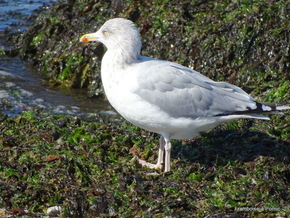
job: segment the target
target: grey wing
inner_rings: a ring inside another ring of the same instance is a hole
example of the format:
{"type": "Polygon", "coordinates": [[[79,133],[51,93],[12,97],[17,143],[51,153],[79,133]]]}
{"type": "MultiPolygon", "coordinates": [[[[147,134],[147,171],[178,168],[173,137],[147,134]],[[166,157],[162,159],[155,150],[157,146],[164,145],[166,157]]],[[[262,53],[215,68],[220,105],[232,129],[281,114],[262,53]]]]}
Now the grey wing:
{"type": "Polygon", "coordinates": [[[148,102],[156,106],[173,117],[188,117],[193,118],[213,116],[217,116],[242,112],[246,112],[257,109],[257,105],[256,101],[241,89],[238,87],[225,82],[215,82],[195,71],[174,63],[165,61],[157,61],[155,60],[142,69],[142,74],[138,75],[139,89],[134,92],[148,102]]]}

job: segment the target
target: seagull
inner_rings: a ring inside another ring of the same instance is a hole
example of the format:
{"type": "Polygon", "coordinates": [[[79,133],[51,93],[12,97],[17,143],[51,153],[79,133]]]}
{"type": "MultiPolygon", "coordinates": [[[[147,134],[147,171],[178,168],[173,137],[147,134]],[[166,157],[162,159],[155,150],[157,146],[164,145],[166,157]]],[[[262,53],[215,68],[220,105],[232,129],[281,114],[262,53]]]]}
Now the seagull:
{"type": "Polygon", "coordinates": [[[118,113],[131,123],[143,129],[160,134],[159,149],[158,159],[156,164],[152,164],[138,158],[139,163],[147,166],[151,168],[160,169],[164,168],[164,172],[170,172],[170,160],[171,146],[170,139],[180,139],[178,140],[191,139],[197,136],[202,132],[215,127],[220,124],[234,119],[245,118],[249,118],[269,120],[267,116],[260,115],[270,113],[283,114],[282,111],[290,109],[289,105],[277,107],[276,104],[262,103],[257,101],[240,88],[226,82],[216,82],[194,70],[173,62],[153,58],[149,57],[141,56],[141,37],[139,31],[132,21],[122,18],[115,18],[107,21],[103,25],[97,32],[83,35],[80,39],[81,42],[99,42],[105,45],[107,49],[103,57],[101,65],[101,77],[104,89],[108,100],[118,113]]]}

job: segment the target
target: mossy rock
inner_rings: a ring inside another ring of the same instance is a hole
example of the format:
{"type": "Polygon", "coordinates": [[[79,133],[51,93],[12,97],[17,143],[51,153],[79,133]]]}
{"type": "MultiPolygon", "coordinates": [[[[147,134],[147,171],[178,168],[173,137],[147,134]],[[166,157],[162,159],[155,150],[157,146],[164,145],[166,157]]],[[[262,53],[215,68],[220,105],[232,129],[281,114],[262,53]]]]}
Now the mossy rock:
{"type": "Polygon", "coordinates": [[[123,17],[133,20],[140,29],[143,40],[143,55],[169,60],[191,67],[216,80],[224,80],[240,86],[249,92],[255,89],[254,94],[262,99],[267,98],[267,90],[274,90],[290,78],[290,57],[289,53],[290,43],[290,1],[244,1],[240,2],[228,1],[163,1],[143,2],[135,0],[107,2],[109,1],[75,0],[58,2],[46,13],[41,15],[30,28],[19,37],[19,45],[22,56],[33,61],[50,79],[53,84],[69,86],[75,88],[89,87],[93,89],[99,89],[101,85],[99,76],[101,59],[105,50],[101,44],[86,45],[79,42],[79,38],[82,34],[95,31],[107,20],[114,17],[123,17]]]}

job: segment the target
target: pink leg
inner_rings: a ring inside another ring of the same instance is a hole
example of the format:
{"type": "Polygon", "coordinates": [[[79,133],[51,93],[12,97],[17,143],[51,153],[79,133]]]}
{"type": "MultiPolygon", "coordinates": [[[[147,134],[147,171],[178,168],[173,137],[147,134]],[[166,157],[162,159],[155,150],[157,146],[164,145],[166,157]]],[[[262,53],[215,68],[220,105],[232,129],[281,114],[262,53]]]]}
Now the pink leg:
{"type": "MultiPolygon", "coordinates": [[[[140,159],[138,159],[138,161],[142,166],[146,166],[150,168],[157,169],[161,169],[164,162],[164,153],[165,145],[165,141],[163,137],[164,136],[161,136],[159,142],[159,148],[158,159],[157,164],[152,164],[140,159]]],[[[170,154],[169,157],[170,159],[170,154]]]]}
{"type": "Polygon", "coordinates": [[[170,163],[171,147],[172,147],[170,141],[170,139],[168,138],[164,138],[165,142],[165,167],[164,172],[169,172],[170,170],[170,163]]]}

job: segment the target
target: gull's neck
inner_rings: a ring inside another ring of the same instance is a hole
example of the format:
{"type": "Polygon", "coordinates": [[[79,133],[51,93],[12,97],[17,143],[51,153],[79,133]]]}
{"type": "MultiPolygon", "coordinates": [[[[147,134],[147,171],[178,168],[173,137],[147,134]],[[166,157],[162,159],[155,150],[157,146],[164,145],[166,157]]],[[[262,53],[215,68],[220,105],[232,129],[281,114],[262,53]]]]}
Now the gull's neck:
{"type": "Polygon", "coordinates": [[[119,39],[108,46],[107,45],[107,50],[103,58],[103,62],[112,64],[113,63],[118,67],[122,68],[126,66],[136,62],[140,57],[141,47],[141,38],[138,31],[138,33],[132,34],[132,37],[125,38],[121,39],[119,39]]]}
{"type": "Polygon", "coordinates": [[[107,96],[110,95],[109,90],[115,86],[125,75],[126,69],[134,63],[138,62],[141,56],[140,55],[141,45],[140,41],[134,40],[136,41],[123,40],[122,43],[117,44],[117,43],[113,46],[107,46],[107,50],[102,60],[101,67],[101,74],[102,80],[107,96]]]}
{"type": "Polygon", "coordinates": [[[119,48],[115,49],[111,49],[113,50],[108,49],[105,54],[102,61],[102,64],[110,64],[110,66],[112,66],[114,65],[119,68],[124,68],[124,67],[136,62],[139,58],[140,57],[140,53],[135,51],[130,51],[130,49],[126,48],[119,48]]]}
{"type": "Polygon", "coordinates": [[[120,83],[129,71],[128,67],[137,62],[140,57],[140,52],[141,46],[137,45],[139,44],[125,43],[124,42],[118,46],[112,47],[108,47],[108,49],[103,57],[101,65],[101,76],[104,89],[107,97],[110,103],[115,107],[116,107],[115,103],[118,102],[118,94],[116,93],[120,93],[119,86],[120,83]]]}

